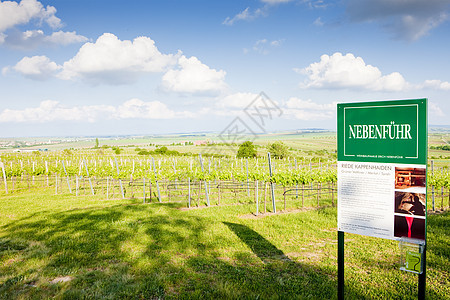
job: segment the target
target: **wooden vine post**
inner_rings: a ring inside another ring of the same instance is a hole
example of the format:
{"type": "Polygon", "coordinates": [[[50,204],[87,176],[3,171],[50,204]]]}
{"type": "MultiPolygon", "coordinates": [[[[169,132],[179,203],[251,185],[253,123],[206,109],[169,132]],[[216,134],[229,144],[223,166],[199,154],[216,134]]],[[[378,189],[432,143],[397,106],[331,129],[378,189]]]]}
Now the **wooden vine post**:
{"type": "MultiPolygon", "coordinates": [[[[207,202],[207,206],[210,206],[210,204],[208,192],[208,187],[206,179],[204,180],[205,182],[205,194],[207,202]]],[[[201,168],[202,173],[204,173],[203,161],[202,158],[201,154],[199,154],[199,157],[201,168]]]]}
{"type": "MultiPolygon", "coordinates": [[[[89,175],[89,173],[87,165],[85,158],[84,161],[83,159],[85,167],[87,174],[88,179],[90,186],[92,195],[94,195],[94,192],[91,179],[89,175]]],[[[64,166],[64,161],[63,164],[64,166]]]]}
{"type": "Polygon", "coordinates": [[[255,189],[256,205],[256,216],[258,216],[259,212],[259,204],[258,189],[258,182],[256,179],[255,184],[255,189]]]}
{"type": "Polygon", "coordinates": [[[69,193],[72,193],[70,184],[68,175],[66,169],[64,162],[65,161],[62,161],[63,167],[66,177],[67,184],[69,189],[69,193]]]}
{"type": "Polygon", "coordinates": [[[7,181],[5,169],[4,164],[3,162],[0,162],[0,166],[2,169],[2,173],[4,182],[5,190],[6,194],[8,194],[8,190],[7,181]]]}
{"type": "Polygon", "coordinates": [[[155,162],[153,156],[152,159],[153,167],[155,175],[155,179],[157,187],[158,198],[159,202],[162,202],[160,191],[158,180],[157,173],[155,166],[155,162]]]}
{"type": "Polygon", "coordinates": [[[270,151],[268,154],[269,170],[269,174],[271,179],[270,181],[271,193],[272,197],[273,213],[276,213],[275,193],[274,192],[274,184],[272,180],[272,175],[273,177],[272,170],[272,165],[270,151]]]}

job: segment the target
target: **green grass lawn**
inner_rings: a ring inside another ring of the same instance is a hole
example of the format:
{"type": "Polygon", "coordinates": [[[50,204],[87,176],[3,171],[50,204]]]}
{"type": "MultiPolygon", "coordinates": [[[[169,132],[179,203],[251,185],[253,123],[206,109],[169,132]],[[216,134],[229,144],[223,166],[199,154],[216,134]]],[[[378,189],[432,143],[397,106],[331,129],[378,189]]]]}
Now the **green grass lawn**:
{"type": "MultiPolygon", "coordinates": [[[[70,195],[55,195],[50,191],[40,190],[0,196],[0,299],[40,299],[44,298],[71,299],[172,299],[212,298],[227,299],[337,299],[337,252],[336,209],[332,207],[254,216],[255,205],[214,206],[207,208],[185,209],[183,204],[163,203],[141,204],[141,200],[105,200],[94,197],[77,197],[70,195]]],[[[417,275],[400,271],[398,265],[399,257],[398,242],[346,234],[345,286],[347,299],[417,299],[417,275]]],[[[450,294],[450,212],[429,216],[428,238],[427,295],[428,299],[447,299],[450,294]]]]}

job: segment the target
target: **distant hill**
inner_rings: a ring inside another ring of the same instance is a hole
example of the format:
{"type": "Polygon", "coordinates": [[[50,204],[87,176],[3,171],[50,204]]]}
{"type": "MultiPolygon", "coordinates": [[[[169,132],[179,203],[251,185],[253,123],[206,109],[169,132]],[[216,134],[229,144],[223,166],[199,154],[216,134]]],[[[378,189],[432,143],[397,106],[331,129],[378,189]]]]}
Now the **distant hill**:
{"type": "Polygon", "coordinates": [[[450,132],[450,125],[429,125],[428,131],[431,133],[440,133],[444,132],[445,133],[450,132]]]}

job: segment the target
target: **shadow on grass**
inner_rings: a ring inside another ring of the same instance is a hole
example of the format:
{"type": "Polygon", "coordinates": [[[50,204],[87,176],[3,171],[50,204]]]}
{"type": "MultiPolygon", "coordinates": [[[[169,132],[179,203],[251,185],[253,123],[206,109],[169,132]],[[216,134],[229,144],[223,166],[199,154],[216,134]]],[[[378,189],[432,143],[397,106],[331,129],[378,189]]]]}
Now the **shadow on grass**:
{"type": "Polygon", "coordinates": [[[282,251],[277,248],[266,239],[258,233],[244,225],[234,223],[224,222],[240,239],[244,243],[249,246],[253,253],[257,255],[264,263],[268,263],[278,260],[291,261],[282,251]]]}
{"type": "MultiPolygon", "coordinates": [[[[91,299],[98,298],[125,299],[156,299],[161,298],[188,299],[278,299],[306,298],[321,299],[336,299],[336,270],[334,266],[326,267],[295,262],[290,259],[267,239],[255,231],[244,225],[228,222],[224,219],[200,217],[175,209],[176,205],[168,204],[150,205],[120,205],[103,208],[89,208],[58,212],[41,212],[10,223],[0,228],[0,299],[31,298],[91,299]],[[66,278],[67,282],[51,283],[60,278],[66,278]],[[251,252],[243,248],[240,242],[248,246],[251,252]]],[[[365,298],[349,287],[348,291],[352,298],[365,298]]]]}

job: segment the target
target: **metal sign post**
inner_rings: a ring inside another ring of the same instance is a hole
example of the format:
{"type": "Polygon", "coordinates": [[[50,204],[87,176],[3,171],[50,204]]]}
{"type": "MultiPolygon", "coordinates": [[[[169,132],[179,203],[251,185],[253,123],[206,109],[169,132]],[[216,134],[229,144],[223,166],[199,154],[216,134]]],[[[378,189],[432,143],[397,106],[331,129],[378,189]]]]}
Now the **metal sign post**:
{"type": "Polygon", "coordinates": [[[344,298],[344,232],[342,231],[338,231],[338,298],[339,300],[343,300],[344,298]]]}

